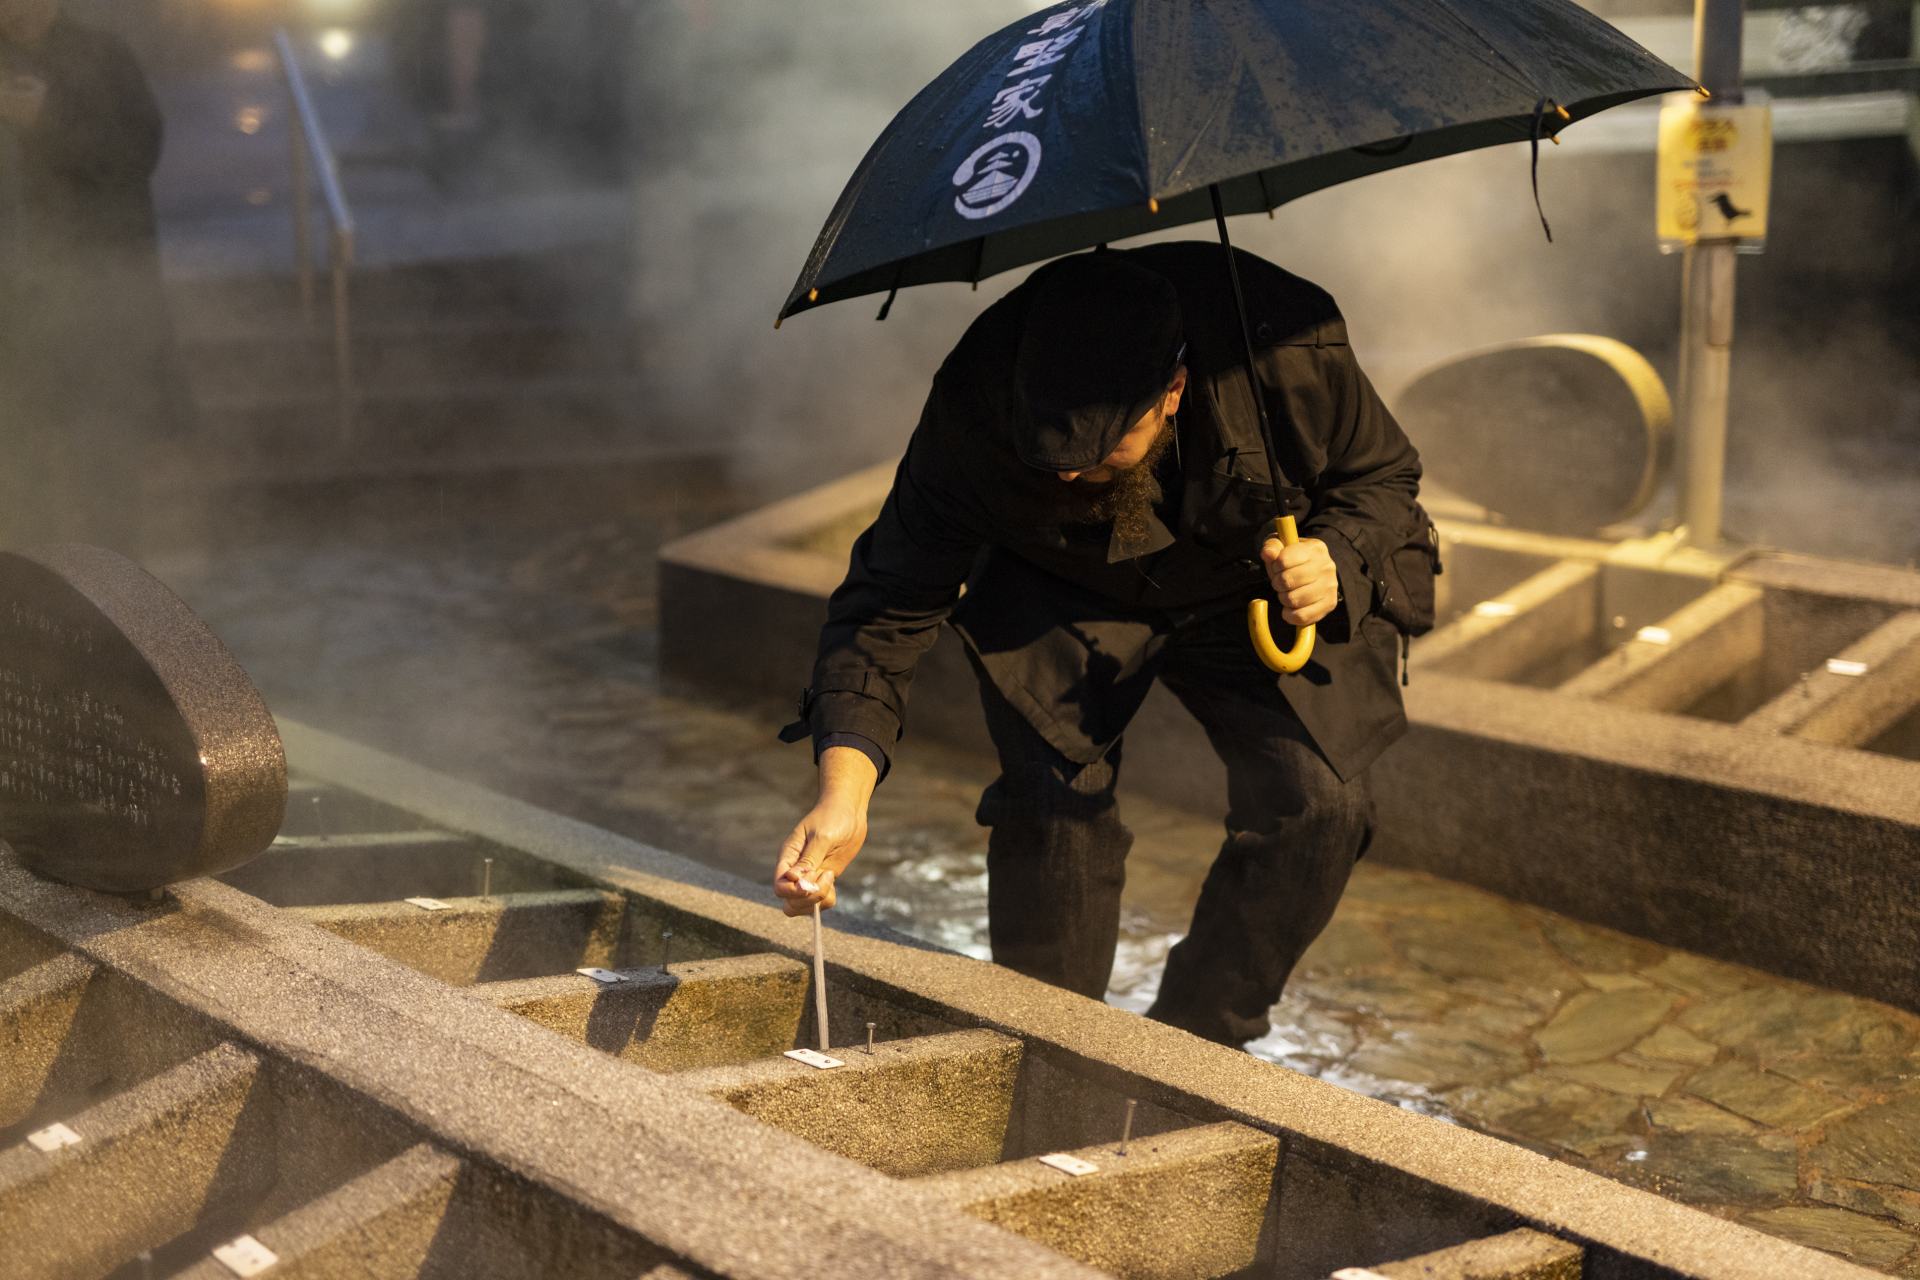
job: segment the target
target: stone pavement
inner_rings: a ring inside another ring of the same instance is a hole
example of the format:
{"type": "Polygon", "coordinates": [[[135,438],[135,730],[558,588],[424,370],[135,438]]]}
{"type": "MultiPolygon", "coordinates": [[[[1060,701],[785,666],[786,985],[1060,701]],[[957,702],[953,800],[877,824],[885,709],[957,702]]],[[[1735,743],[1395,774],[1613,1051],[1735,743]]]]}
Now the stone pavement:
{"type": "MultiPolygon", "coordinates": [[[[1255,1052],[1300,1071],[1513,1140],[1582,1166],[1898,1275],[1920,1277],[1920,1017],[1650,944],[1451,883],[1363,862],[1333,924],[1307,957],[1255,1052]]],[[[812,794],[807,752],[772,741],[784,708],[723,709],[660,693],[654,677],[650,548],[696,510],[558,529],[517,527],[498,509],[475,503],[470,522],[328,536],[246,539],[173,580],[235,650],[278,710],[757,879],[812,794]]],[[[962,952],[985,955],[984,834],[971,817],[990,765],[915,741],[876,797],[869,845],[846,884],[845,906],[962,952]]],[[[1218,837],[1217,818],[1129,800],[1126,817],[1136,832],[1112,1002],[1144,1009],[1164,951],[1178,936],[1218,837]]]]}

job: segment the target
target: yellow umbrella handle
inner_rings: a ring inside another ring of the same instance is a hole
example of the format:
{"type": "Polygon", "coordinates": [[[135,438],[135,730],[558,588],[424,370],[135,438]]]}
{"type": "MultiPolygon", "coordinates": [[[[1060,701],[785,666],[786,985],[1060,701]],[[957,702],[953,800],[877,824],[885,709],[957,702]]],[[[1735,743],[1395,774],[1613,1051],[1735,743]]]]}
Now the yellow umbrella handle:
{"type": "MultiPolygon", "coordinates": [[[[1282,651],[1273,640],[1270,629],[1268,600],[1262,597],[1250,600],[1247,611],[1249,633],[1255,651],[1263,664],[1276,673],[1287,674],[1299,671],[1311,658],[1315,641],[1315,627],[1311,624],[1297,628],[1294,643],[1290,650],[1282,651]]],[[[1275,519],[1273,529],[1284,546],[1292,546],[1299,540],[1294,516],[1288,515],[1275,519]]]]}

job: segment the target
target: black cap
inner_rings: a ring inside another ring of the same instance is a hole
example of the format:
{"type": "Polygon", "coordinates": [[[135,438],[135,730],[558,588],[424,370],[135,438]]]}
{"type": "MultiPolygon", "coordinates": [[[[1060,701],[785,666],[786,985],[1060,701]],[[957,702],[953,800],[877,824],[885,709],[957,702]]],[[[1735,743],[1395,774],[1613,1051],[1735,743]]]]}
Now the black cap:
{"type": "Polygon", "coordinates": [[[1182,349],[1178,295],[1169,280],[1109,252],[1093,252],[1057,260],[1036,273],[1015,361],[1016,401],[1025,418],[1015,424],[1015,452],[1029,466],[1051,471],[1085,470],[1100,463],[1168,385],[1182,349]]]}

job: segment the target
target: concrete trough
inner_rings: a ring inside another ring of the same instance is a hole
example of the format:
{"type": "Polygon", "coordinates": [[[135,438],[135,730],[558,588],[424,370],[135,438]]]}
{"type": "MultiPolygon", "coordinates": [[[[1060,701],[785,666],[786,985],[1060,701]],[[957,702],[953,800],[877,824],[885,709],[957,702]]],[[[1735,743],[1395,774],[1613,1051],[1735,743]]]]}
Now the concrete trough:
{"type": "Polygon", "coordinates": [[[1112,1274],[1154,1280],[1210,1280],[1258,1267],[1269,1274],[1276,1262],[1271,1210],[1281,1143],[1271,1135],[1239,1124],[1225,1123],[1177,1130],[1128,1141],[1124,1149],[1114,1140],[1063,1153],[1085,1170],[1073,1173],[1031,1157],[920,1179],[919,1186],[964,1211],[1112,1274]]]}
{"type": "Polygon", "coordinates": [[[423,829],[373,833],[283,836],[259,857],[218,877],[223,882],[282,907],[393,901],[413,895],[445,899],[494,894],[518,894],[580,888],[583,883],[511,850],[494,848],[452,833],[423,829]]]}
{"type": "Polygon", "coordinates": [[[661,968],[618,971],[609,982],[576,973],[478,985],[473,994],[541,1025],[600,1050],[657,1071],[674,1072],[741,1064],[776,1056],[799,1045],[803,1020],[807,1018],[810,975],[807,966],[781,955],[760,955],[676,964],[661,968]]]}
{"type": "Polygon", "coordinates": [[[849,1250],[835,1270],[856,1277],[966,1275],[1076,1278],[1096,1274],[976,1221],[901,1194],[890,1179],[827,1156],[647,1071],[561,1037],[211,880],[177,886],[160,902],[120,900],[35,879],[0,845],[0,920],[21,923],[5,935],[51,938],[70,962],[57,971],[35,966],[13,995],[57,1000],[104,980],[148,995],[184,1027],[211,1028],[222,1038],[203,1054],[62,1117],[80,1140],[45,1153],[24,1142],[0,1154],[0,1230],[9,1280],[109,1273],[215,1274],[207,1260],[244,1233],[282,1257],[271,1274],[567,1277],[678,1280],[697,1274],[776,1278],[800,1273],[826,1238],[849,1250]],[[743,1239],[738,1224],[751,1219],[766,1229],[743,1239]]]}
{"type": "MultiPolygon", "coordinates": [[[[1268,1187],[1257,1274],[1320,1280],[1341,1267],[1385,1265],[1527,1227],[1583,1249],[1587,1274],[1606,1280],[1685,1276],[1725,1280],[1864,1277],[1857,1267],[1556,1162],[1524,1149],[1385,1105],[976,961],[900,940],[878,926],[838,918],[829,924],[827,982],[836,1009],[849,999],[962,1031],[882,1041],[867,1059],[862,1025],[838,1019],[832,1054],[845,1065],[821,1071],[785,1057],[673,1076],[667,1081],[692,1103],[719,1094],[734,1102],[722,1110],[745,1123],[844,1156],[832,1165],[917,1176],[978,1174],[1052,1152],[1087,1152],[1119,1143],[1128,1099],[1136,1101],[1133,1141],[1186,1141],[1195,1129],[1231,1121],[1276,1142],[1280,1154],[1268,1187]]],[[[810,926],[765,904],[756,886],[295,725],[282,725],[292,757],[326,782],[414,809],[434,823],[528,852],[625,894],[634,918],[666,916],[747,952],[805,958],[810,926]]],[[[1095,1196],[1082,1211],[1070,1200],[1007,1219],[1040,1238],[1091,1239],[1104,1202],[1095,1196]]],[[[592,1059],[631,1072],[632,1066],[582,1048],[592,1059]]],[[[528,1026],[558,1047],[569,1041],[528,1026]]],[[[639,1078],[621,1092],[646,1093],[639,1078]]],[[[835,1247],[836,1266],[853,1256],[835,1247]]]]}
{"type": "MultiPolygon", "coordinates": [[[[1381,830],[1372,855],[1677,947],[1920,1010],[1920,875],[1920,688],[1910,615],[1920,611],[1920,573],[1761,551],[1708,554],[1661,535],[1615,542],[1535,534],[1475,521],[1468,512],[1436,508],[1445,545],[1438,628],[1412,645],[1408,735],[1373,770],[1381,830]]],[[[781,714],[808,675],[826,598],[844,573],[847,546],[878,507],[893,473],[883,465],[674,542],[661,551],[662,663],[669,682],[781,714]],[[760,620],[749,638],[717,621],[742,615],[760,620]]],[[[1132,726],[1124,785],[1181,806],[1224,793],[1224,776],[1197,726],[1165,691],[1155,689],[1132,726]]],[[[915,674],[912,734],[987,751],[974,678],[954,637],[943,635],[915,674]]]]}
{"type": "Polygon", "coordinates": [[[689,1074],[680,1078],[688,1086],[722,1100],[752,1117],[894,1177],[908,1177],[993,1163],[1005,1153],[1021,1051],[1020,1041],[981,1029],[879,1044],[870,1055],[862,1048],[839,1050],[840,1066],[824,1070],[784,1057],[689,1074]]]}
{"type": "Polygon", "coordinates": [[[295,908],[295,913],[312,924],[454,986],[548,975],[586,966],[613,967],[619,963],[626,902],[618,895],[592,889],[498,895],[492,898],[422,899],[295,908]]]}
{"type": "Polygon", "coordinates": [[[221,1037],[210,1022],[181,1013],[145,988],[72,954],[62,954],[0,984],[0,1145],[140,1084],[216,1047],[221,1037]]]}

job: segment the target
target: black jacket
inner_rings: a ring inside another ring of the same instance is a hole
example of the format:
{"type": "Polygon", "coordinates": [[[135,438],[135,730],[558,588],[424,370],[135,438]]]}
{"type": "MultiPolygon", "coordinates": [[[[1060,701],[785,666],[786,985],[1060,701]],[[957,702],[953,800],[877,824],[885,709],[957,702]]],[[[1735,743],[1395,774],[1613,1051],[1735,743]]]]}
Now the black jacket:
{"type": "Polygon", "coordinates": [[[1345,778],[1362,771],[1406,726],[1394,670],[1399,632],[1380,612],[1398,584],[1393,555],[1427,526],[1416,501],[1420,459],[1353,359],[1340,313],[1325,291],[1246,252],[1239,252],[1259,379],[1280,451],[1281,476],[1272,476],[1261,444],[1222,249],[1195,241],[1125,251],[1129,259],[1170,279],[1180,295],[1190,380],[1178,415],[1177,446],[1163,462],[1159,526],[1145,554],[1125,559],[1114,550],[1106,527],[1060,525],[1049,501],[1062,482],[1019,462],[1012,445],[1013,363],[1031,280],[979,316],[941,368],[880,515],[854,546],[848,576],[832,596],[802,720],[817,742],[834,733],[857,733],[889,751],[902,732],[913,667],[950,615],[982,669],[1053,746],[1074,761],[1097,760],[1120,734],[1152,683],[1155,654],[1172,630],[1244,605],[1269,589],[1257,552],[1279,504],[1297,516],[1302,534],[1325,540],[1339,572],[1343,604],[1321,625],[1313,662],[1278,684],[1329,763],[1345,778]]]}

